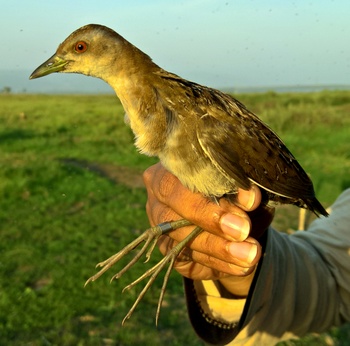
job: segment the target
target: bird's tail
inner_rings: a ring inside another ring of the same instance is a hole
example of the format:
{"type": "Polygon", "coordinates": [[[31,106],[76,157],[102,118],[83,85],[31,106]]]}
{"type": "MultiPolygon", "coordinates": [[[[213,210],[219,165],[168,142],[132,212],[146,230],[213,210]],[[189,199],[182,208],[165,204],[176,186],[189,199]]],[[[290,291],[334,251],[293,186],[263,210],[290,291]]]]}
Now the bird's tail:
{"type": "Polygon", "coordinates": [[[307,209],[314,213],[317,217],[324,216],[328,216],[328,213],[322,205],[317,199],[316,197],[304,198],[290,197],[280,196],[265,190],[261,188],[262,196],[262,203],[269,204],[271,200],[276,203],[287,204],[292,204],[298,206],[298,207],[307,209]]]}
{"type": "Polygon", "coordinates": [[[321,215],[326,216],[330,215],[328,213],[322,205],[317,199],[315,196],[314,198],[310,199],[308,199],[304,201],[308,209],[314,213],[317,217],[320,217],[321,215]]]}

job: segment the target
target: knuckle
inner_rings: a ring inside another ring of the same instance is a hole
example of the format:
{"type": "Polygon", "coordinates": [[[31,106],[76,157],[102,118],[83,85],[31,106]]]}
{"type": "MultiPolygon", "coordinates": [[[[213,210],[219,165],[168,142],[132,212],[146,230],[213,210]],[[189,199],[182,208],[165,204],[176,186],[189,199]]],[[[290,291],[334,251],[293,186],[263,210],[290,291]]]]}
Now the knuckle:
{"type": "Polygon", "coordinates": [[[172,195],[175,189],[176,182],[177,182],[174,176],[173,176],[167,172],[166,172],[160,176],[158,182],[158,189],[156,190],[158,198],[163,201],[165,201],[168,197],[172,195]]]}
{"type": "Polygon", "coordinates": [[[169,208],[160,208],[157,214],[157,223],[160,223],[168,221],[173,219],[173,214],[170,210],[169,208]]]}
{"type": "Polygon", "coordinates": [[[153,166],[152,166],[148,168],[144,171],[142,176],[143,178],[144,183],[146,186],[147,188],[150,184],[152,179],[153,174],[152,171],[154,170],[153,166]]]}
{"type": "Polygon", "coordinates": [[[165,170],[161,168],[163,167],[158,163],[147,168],[143,173],[143,180],[145,184],[147,189],[153,191],[155,188],[158,182],[159,176],[163,174],[165,170]]]}
{"type": "Polygon", "coordinates": [[[193,202],[191,206],[191,211],[195,220],[195,223],[198,224],[203,223],[204,220],[210,228],[213,223],[215,223],[219,221],[219,215],[210,207],[212,207],[211,203],[212,203],[209,199],[201,196],[198,196],[198,198],[194,198],[192,202],[193,202]]]}
{"type": "Polygon", "coordinates": [[[174,191],[177,182],[178,182],[176,178],[172,174],[167,171],[158,163],[158,164],[152,166],[146,169],[143,173],[143,180],[147,190],[149,194],[153,194],[156,198],[162,201],[166,200],[174,191]]]}

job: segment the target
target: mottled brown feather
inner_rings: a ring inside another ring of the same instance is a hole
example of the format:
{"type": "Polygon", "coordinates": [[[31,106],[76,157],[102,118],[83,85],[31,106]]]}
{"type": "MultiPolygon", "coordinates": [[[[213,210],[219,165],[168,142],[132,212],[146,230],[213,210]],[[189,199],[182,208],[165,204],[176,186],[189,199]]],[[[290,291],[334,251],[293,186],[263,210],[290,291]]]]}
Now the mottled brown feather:
{"type": "Polygon", "coordinates": [[[290,203],[307,208],[316,214],[328,215],[316,198],[311,180],[278,136],[255,115],[236,99],[219,91],[188,81],[157,66],[148,56],[112,30],[100,25],[89,25],[79,29],[70,35],[59,47],[55,55],[31,74],[33,79],[52,72],[74,72],[98,77],[110,84],[120,99],[128,116],[128,122],[135,135],[135,144],[142,153],[152,156],[158,156],[165,167],[178,177],[182,183],[193,191],[198,191],[209,197],[220,197],[234,194],[238,187],[249,189],[253,182],[266,191],[266,195],[270,200],[285,203],[290,203]],[[82,55],[74,49],[76,42],[85,41],[88,48],[82,55]],[[65,64],[61,67],[48,72],[56,56],[65,64]]]}

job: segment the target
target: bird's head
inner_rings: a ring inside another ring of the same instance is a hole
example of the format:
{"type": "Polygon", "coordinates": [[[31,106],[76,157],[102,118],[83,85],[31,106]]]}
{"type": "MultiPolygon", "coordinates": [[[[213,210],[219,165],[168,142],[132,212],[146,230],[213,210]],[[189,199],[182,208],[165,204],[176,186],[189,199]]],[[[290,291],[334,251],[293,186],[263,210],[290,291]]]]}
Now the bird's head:
{"type": "Polygon", "coordinates": [[[118,34],[112,30],[104,26],[95,24],[90,24],[80,28],[67,37],[64,42],[60,44],[55,54],[41,65],[31,74],[30,79],[33,79],[45,76],[54,72],[74,73],[78,73],[105,79],[106,71],[111,72],[109,70],[110,66],[116,66],[115,62],[122,59],[125,55],[125,51],[131,45],[118,34]]]}

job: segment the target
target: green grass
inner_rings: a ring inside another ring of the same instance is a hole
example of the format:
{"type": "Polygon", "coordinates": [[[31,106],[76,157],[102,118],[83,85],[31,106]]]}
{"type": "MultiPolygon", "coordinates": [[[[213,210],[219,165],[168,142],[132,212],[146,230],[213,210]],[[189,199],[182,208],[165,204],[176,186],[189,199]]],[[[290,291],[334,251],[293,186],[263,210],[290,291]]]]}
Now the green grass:
{"type": "MultiPolygon", "coordinates": [[[[194,334],[188,322],[182,290],[182,283],[179,274],[172,274],[161,314],[159,328],[154,327],[154,316],[161,281],[148,293],[130,320],[122,329],[120,323],[141,287],[121,294],[122,288],[143,272],[146,265],[140,264],[119,280],[109,284],[110,273],[84,288],[84,281],[95,272],[94,265],[114,253],[147,227],[148,223],[145,211],[146,195],[140,184],[139,173],[157,160],[138,154],[132,143],[133,135],[123,123],[123,110],[115,96],[108,96],[0,95],[0,200],[0,345],[203,345],[194,334]]],[[[350,186],[350,144],[350,92],[323,92],[307,94],[276,94],[272,93],[238,96],[247,106],[258,114],[275,129],[312,177],[319,199],[327,207],[343,189],[350,186]]],[[[295,345],[327,344],[322,338],[331,336],[340,344],[349,338],[349,327],[335,328],[320,339],[310,335],[295,345]]],[[[298,210],[294,208],[280,208],[275,225],[282,229],[289,226],[295,227],[298,210]]],[[[157,253],[152,260],[153,264],[161,256],[157,253]]]]}

